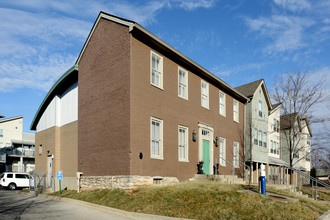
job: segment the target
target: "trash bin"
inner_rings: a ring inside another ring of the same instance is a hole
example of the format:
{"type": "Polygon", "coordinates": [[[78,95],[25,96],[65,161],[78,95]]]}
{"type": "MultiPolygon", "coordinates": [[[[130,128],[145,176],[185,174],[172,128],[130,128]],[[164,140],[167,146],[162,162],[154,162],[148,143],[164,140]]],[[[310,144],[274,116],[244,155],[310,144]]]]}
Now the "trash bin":
{"type": "Polygon", "coordinates": [[[266,180],[265,176],[261,176],[260,180],[261,188],[261,192],[262,194],[266,194],[266,180]]]}

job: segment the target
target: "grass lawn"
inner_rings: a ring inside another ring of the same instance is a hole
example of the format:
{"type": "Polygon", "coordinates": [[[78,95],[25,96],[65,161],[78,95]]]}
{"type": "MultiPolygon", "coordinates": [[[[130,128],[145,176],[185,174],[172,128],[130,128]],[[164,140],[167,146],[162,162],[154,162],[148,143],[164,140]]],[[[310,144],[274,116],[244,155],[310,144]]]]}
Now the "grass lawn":
{"type": "MultiPolygon", "coordinates": [[[[90,191],[85,191],[78,194],[76,191],[62,191],[62,197],[72,198],[128,211],[175,217],[198,219],[314,219],[326,212],[330,207],[330,202],[315,201],[298,197],[300,201],[293,203],[283,203],[269,198],[259,194],[241,193],[236,191],[244,189],[243,185],[237,185],[221,184],[213,182],[185,182],[173,186],[140,188],[131,192],[127,192],[122,190],[113,190],[109,189],[90,191]]],[[[281,195],[295,197],[290,193],[281,191],[281,195]]],[[[59,191],[51,194],[59,197],[59,191]]],[[[274,189],[273,192],[278,192],[274,189]]]]}

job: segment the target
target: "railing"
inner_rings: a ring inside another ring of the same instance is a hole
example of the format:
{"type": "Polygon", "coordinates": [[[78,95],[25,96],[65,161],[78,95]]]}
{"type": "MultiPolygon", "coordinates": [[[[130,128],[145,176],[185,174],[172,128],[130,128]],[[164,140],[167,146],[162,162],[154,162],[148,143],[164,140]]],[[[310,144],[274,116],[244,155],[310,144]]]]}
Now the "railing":
{"type": "MultiPolygon", "coordinates": [[[[283,166],[285,167],[292,170],[309,179],[312,181],[312,199],[318,200],[317,199],[317,186],[318,184],[330,189],[330,185],[329,185],[322,181],[318,180],[318,179],[311,176],[299,170],[289,166],[283,166]],[[314,181],[316,185],[315,186],[315,197],[314,194],[314,181]]],[[[299,184],[299,189],[300,187],[300,182],[299,184]]],[[[295,177],[294,180],[295,182],[295,177]]]]}
{"type": "Polygon", "coordinates": [[[21,156],[34,157],[35,155],[35,150],[26,150],[12,149],[11,151],[7,152],[8,155],[13,156],[21,156]]]}
{"type": "MultiPolygon", "coordinates": [[[[224,161],[232,166],[232,173],[233,179],[233,183],[235,183],[235,168],[237,168],[234,164],[228,161],[220,156],[219,157],[219,162],[220,164],[220,160],[224,160],[224,161]]],[[[246,167],[248,168],[248,177],[250,181],[251,170],[250,172],[250,167],[248,166],[243,162],[239,160],[235,160],[242,164],[246,167]]]]}

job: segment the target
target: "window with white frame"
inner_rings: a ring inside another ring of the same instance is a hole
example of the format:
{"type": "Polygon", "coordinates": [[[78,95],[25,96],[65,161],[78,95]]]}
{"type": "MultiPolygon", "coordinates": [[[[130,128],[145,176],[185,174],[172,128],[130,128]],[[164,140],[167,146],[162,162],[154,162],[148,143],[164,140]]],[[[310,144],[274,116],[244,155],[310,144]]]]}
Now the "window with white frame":
{"type": "Polygon", "coordinates": [[[259,146],[262,146],[262,135],[263,137],[262,133],[263,134],[261,130],[259,130],[259,137],[258,135],[259,139],[259,146]]]}
{"type": "Polygon", "coordinates": [[[239,144],[238,142],[234,142],[233,147],[233,164],[235,168],[239,168],[239,144]]]}
{"type": "Polygon", "coordinates": [[[233,117],[234,121],[239,122],[239,105],[238,101],[234,100],[233,101],[233,117]]]}
{"type": "Polygon", "coordinates": [[[188,128],[183,126],[179,126],[178,133],[178,157],[179,161],[188,161],[188,128]]]}
{"type": "Polygon", "coordinates": [[[209,108],[209,87],[208,83],[202,80],[201,83],[201,105],[206,108],[209,108]]]}
{"type": "Polygon", "coordinates": [[[151,51],[151,84],[159,88],[163,89],[163,58],[159,55],[151,51]]]}
{"type": "Polygon", "coordinates": [[[272,139],[270,142],[271,144],[270,149],[270,153],[273,153],[274,152],[273,147],[274,147],[274,143],[272,139]]]}
{"type": "Polygon", "coordinates": [[[254,128],[254,144],[257,145],[258,145],[258,129],[256,128],[254,128]]]}
{"type": "Polygon", "coordinates": [[[226,97],[224,93],[220,92],[219,93],[219,111],[220,115],[226,116],[226,104],[225,106],[226,101],[226,97]]]}
{"type": "Polygon", "coordinates": [[[275,131],[276,133],[277,129],[277,121],[274,117],[273,121],[274,125],[273,123],[273,131],[275,131]]]}
{"type": "Polygon", "coordinates": [[[262,102],[263,101],[259,100],[259,106],[258,104],[259,110],[259,116],[262,117],[262,102]]]}
{"type": "Polygon", "coordinates": [[[178,96],[184,98],[184,99],[188,99],[188,72],[185,70],[179,67],[178,70],[178,96]]]}
{"type": "Polygon", "coordinates": [[[0,129],[0,137],[3,137],[3,129],[0,129]]]}
{"type": "Polygon", "coordinates": [[[280,152],[280,146],[278,141],[277,143],[277,153],[279,156],[280,152]]]}
{"type": "Polygon", "coordinates": [[[226,163],[224,159],[226,159],[226,139],[224,138],[220,138],[219,141],[219,148],[220,152],[219,157],[220,155],[219,162],[221,166],[226,166],[226,163]]]}
{"type": "Polygon", "coordinates": [[[151,118],[151,158],[159,159],[163,159],[163,120],[152,117],[151,118]]]}
{"type": "Polygon", "coordinates": [[[267,134],[265,131],[263,134],[263,146],[266,147],[267,147],[267,134]]]}

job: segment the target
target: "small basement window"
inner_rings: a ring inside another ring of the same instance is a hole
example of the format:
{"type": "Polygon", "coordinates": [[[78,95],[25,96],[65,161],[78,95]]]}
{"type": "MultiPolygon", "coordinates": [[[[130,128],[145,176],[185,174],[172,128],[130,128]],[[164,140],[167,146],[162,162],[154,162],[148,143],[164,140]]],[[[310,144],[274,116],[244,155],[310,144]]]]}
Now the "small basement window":
{"type": "Polygon", "coordinates": [[[154,177],[153,180],[153,184],[156,185],[161,185],[163,180],[163,177],[154,177]]]}

